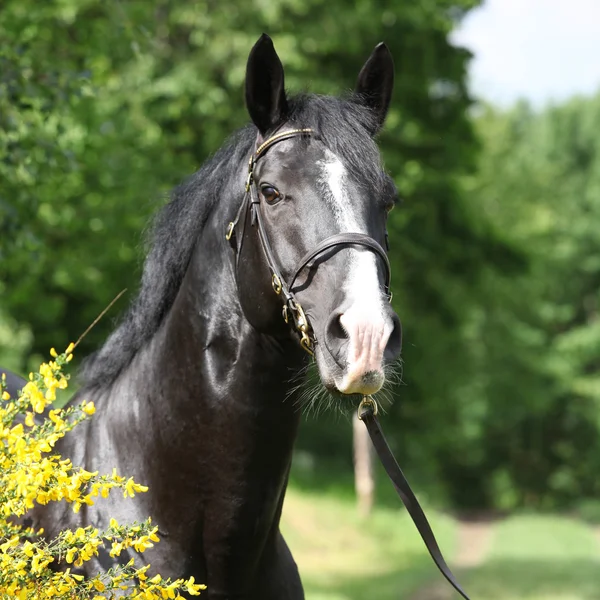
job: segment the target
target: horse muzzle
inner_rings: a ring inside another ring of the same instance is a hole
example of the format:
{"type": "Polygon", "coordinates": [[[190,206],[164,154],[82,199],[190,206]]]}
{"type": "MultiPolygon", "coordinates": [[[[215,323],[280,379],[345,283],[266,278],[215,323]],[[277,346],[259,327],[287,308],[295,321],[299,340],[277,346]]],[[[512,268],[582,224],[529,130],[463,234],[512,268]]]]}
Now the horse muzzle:
{"type": "Polygon", "coordinates": [[[325,384],[343,394],[356,394],[369,395],[378,392],[385,382],[384,366],[398,357],[401,351],[401,329],[400,320],[389,305],[384,305],[382,311],[369,311],[366,307],[354,306],[343,312],[337,312],[331,315],[324,334],[324,349],[316,355],[326,363],[320,370],[325,384]]]}

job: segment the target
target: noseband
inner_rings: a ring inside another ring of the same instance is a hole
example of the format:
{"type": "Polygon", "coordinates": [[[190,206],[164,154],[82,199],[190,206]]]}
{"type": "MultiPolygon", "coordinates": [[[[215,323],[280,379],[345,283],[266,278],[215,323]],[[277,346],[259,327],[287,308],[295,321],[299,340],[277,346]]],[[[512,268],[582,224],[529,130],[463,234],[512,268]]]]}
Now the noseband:
{"type": "Polygon", "coordinates": [[[385,269],[385,283],[384,288],[387,296],[391,300],[390,284],[391,280],[391,270],[387,254],[378,242],[366,234],[355,232],[345,232],[332,235],[319,243],[315,249],[307,253],[300,261],[288,283],[282,275],[265,228],[261,213],[261,203],[258,185],[254,178],[254,170],[257,162],[271,147],[279,142],[293,137],[308,136],[314,133],[312,129],[293,129],[273,135],[260,145],[250,157],[244,197],[234,220],[228,224],[226,238],[231,243],[239,259],[244,231],[237,232],[240,223],[245,224],[245,214],[249,209],[251,213],[251,224],[256,226],[263,251],[272,276],[272,287],[276,294],[283,296],[283,317],[286,323],[291,323],[293,328],[299,334],[301,347],[312,356],[316,342],[315,334],[301,305],[298,301],[293,291],[297,278],[305,268],[310,268],[318,257],[328,250],[339,247],[360,246],[365,247],[374,252],[381,258],[385,269]]]}

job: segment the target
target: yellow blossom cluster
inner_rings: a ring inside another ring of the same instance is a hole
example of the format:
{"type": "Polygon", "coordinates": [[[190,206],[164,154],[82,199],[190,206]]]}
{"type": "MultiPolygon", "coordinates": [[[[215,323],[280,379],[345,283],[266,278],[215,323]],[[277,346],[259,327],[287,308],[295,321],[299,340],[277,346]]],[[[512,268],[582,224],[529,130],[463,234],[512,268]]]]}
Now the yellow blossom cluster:
{"type": "Polygon", "coordinates": [[[71,504],[76,513],[83,504],[92,505],[99,498],[106,498],[113,489],[120,489],[126,498],[148,489],[131,478],[119,476],[115,470],[107,476],[75,467],[70,461],[52,452],[56,442],[83,420],[95,413],[94,403],[86,402],[61,409],[50,408],[56,397],[56,390],[67,388],[69,376],[63,373],[63,367],[72,360],[74,345],[70,344],[64,353],[51,352],[52,360],[41,365],[38,372],[30,374],[29,380],[17,398],[12,398],[6,390],[4,375],[0,385],[0,598],[16,598],[20,600],[43,600],[57,598],[96,600],[119,597],[135,600],[181,599],[181,591],[197,596],[205,586],[195,583],[194,579],[164,579],[159,575],[147,576],[148,566],[137,568],[133,559],[124,565],[117,564],[106,573],[87,578],[71,571],[98,555],[99,547],[107,548],[111,557],[118,557],[127,547],[141,553],[158,542],[157,529],[148,518],[146,522],[121,525],[113,518],[107,530],[102,532],[92,527],[63,531],[53,539],[43,538],[43,530],[35,531],[18,524],[18,519],[37,504],[63,500],[71,504]]]}

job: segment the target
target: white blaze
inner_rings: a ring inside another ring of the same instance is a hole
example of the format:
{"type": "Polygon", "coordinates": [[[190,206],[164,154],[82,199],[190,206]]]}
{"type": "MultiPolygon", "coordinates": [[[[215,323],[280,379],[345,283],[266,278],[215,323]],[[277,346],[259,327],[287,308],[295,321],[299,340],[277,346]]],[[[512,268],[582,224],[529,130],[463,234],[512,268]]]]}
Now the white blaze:
{"type": "MultiPolygon", "coordinates": [[[[337,389],[344,393],[356,393],[371,394],[379,390],[384,380],[382,368],[384,351],[393,328],[392,320],[386,315],[378,276],[377,257],[372,251],[351,251],[349,271],[347,282],[347,292],[350,299],[350,306],[340,318],[340,322],[348,335],[349,343],[347,362],[347,370],[342,380],[336,382],[337,389]],[[371,376],[363,379],[367,373],[371,376]]],[[[325,200],[332,211],[342,233],[350,232],[367,233],[359,217],[353,210],[346,188],[347,177],[345,167],[333,153],[327,150],[326,159],[320,163],[322,179],[319,183],[325,195],[325,200]]]]}

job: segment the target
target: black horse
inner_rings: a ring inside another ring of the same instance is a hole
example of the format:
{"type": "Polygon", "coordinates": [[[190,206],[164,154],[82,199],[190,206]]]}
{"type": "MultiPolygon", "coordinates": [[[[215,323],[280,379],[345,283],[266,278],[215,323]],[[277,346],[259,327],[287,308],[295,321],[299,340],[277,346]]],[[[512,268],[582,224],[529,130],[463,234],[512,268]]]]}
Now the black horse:
{"type": "MultiPolygon", "coordinates": [[[[246,105],[253,123],[235,134],[223,148],[176,191],[155,222],[152,248],[145,263],[140,292],[118,328],[82,368],[83,387],[73,401],[94,400],[98,413],[63,439],[56,449],[90,471],[110,472],[113,468],[150,487],[147,493],[125,500],[117,493],[75,514],[68,505],[54,503],[34,510],[34,524],[53,536],[66,527],[91,524],[103,529],[112,517],[124,523],[152,516],[162,541],[140,558],[166,577],[192,576],[208,585],[208,599],[298,600],[304,597],[297,567],[278,528],[301,410],[296,382],[313,353],[323,386],[347,401],[380,391],[385,379],[385,366],[400,354],[400,323],[389,303],[389,266],[386,255],[386,217],[395,200],[395,188],[383,169],[374,137],[386,118],[393,85],[393,61],[385,44],[377,46],[359,74],[356,91],[344,99],[313,95],[285,96],[283,68],[269,37],[263,34],[250,53],[245,84],[246,105]]],[[[86,565],[91,570],[108,568],[101,556],[86,565]]]]}

